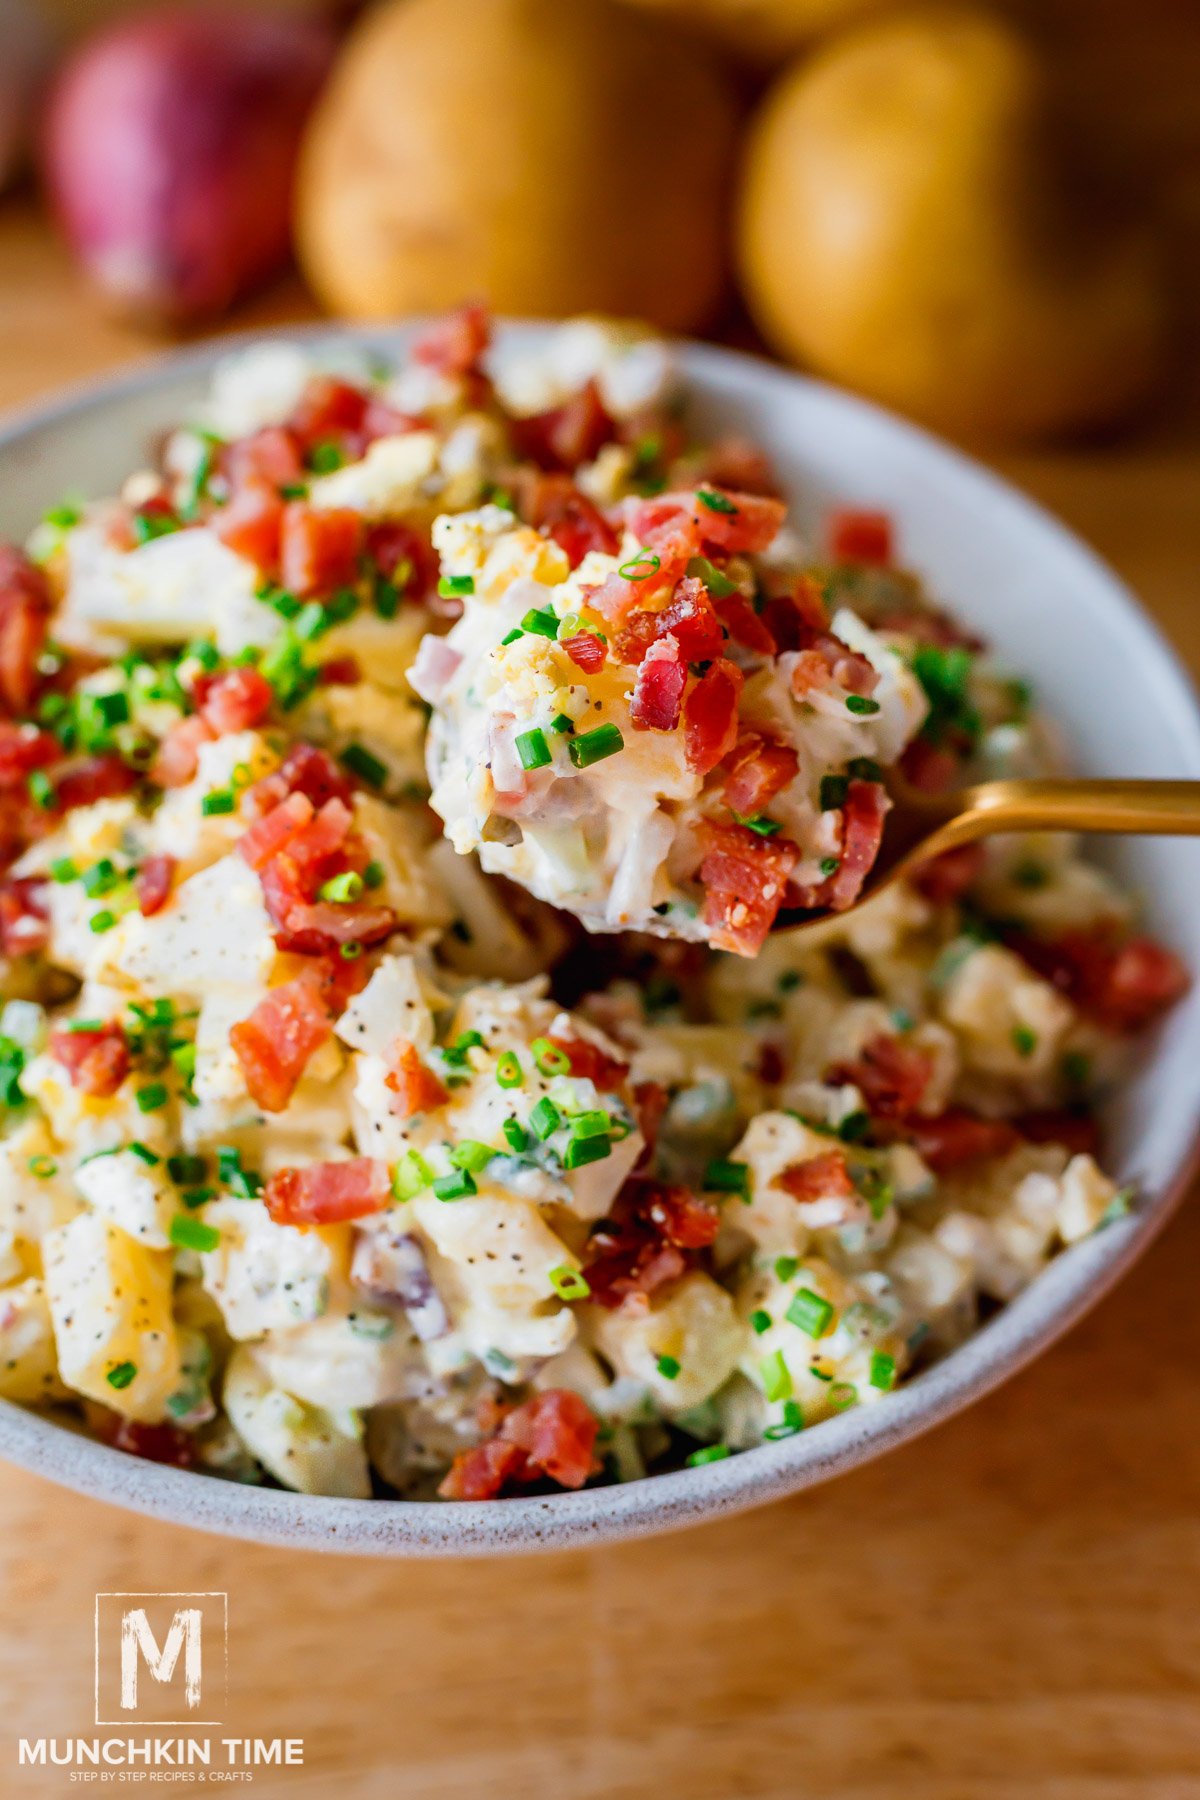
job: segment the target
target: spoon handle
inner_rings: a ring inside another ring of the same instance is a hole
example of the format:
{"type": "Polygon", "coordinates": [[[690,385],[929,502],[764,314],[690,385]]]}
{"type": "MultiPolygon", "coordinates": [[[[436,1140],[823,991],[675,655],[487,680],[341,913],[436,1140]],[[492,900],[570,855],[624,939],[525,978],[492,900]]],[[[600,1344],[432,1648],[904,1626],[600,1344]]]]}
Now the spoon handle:
{"type": "Polygon", "coordinates": [[[1200,835],[1200,780],[1039,779],[1035,780],[1000,780],[982,784],[957,796],[955,835],[959,842],[1008,830],[1049,830],[1156,835],[1200,835]]]}

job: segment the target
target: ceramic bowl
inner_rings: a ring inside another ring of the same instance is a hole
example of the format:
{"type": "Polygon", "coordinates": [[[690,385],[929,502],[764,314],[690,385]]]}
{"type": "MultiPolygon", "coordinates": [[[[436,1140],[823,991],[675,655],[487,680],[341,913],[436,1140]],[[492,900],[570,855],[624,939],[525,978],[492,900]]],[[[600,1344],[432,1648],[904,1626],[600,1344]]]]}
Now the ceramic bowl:
{"type": "MultiPolygon", "coordinates": [[[[1143,1200],[1134,1213],[1062,1254],[1025,1292],[959,1349],[876,1406],[846,1413],[806,1433],[709,1465],[594,1491],[476,1504],[347,1501],[237,1485],[131,1458],[31,1412],[0,1401],[0,1456],[75,1490],[178,1523],[283,1546],[385,1556],[497,1554],[586,1545],[655,1533],[738,1511],[824,1481],[905,1442],[978,1399],[1048,1346],[1110,1287],[1158,1232],[1187,1184],[1200,1108],[1200,985],[1172,1013],[1109,1114],[1110,1165],[1121,1180],[1137,1180],[1143,1200]]],[[[803,525],[835,501],[884,508],[897,520],[902,553],[953,610],[975,626],[1025,675],[1068,732],[1082,770],[1108,776],[1200,776],[1200,710],[1187,678],[1155,627],[1110,570],[1080,541],[1029,500],[944,444],[858,399],[746,356],[692,344],[680,353],[703,422],[735,428],[766,445],[803,525]]],[[[21,538],[44,509],[73,488],[95,496],[114,491],[156,434],[176,423],[238,340],[223,340],[177,355],[13,419],[0,432],[0,532],[21,538]]],[[[1111,854],[1126,880],[1143,896],[1150,926],[1200,970],[1200,840],[1129,840],[1111,854]]],[[[287,333],[315,345],[353,339],[385,354],[403,347],[404,329],[352,333],[325,329],[287,333]]],[[[538,326],[508,328],[535,340],[538,326]]]]}

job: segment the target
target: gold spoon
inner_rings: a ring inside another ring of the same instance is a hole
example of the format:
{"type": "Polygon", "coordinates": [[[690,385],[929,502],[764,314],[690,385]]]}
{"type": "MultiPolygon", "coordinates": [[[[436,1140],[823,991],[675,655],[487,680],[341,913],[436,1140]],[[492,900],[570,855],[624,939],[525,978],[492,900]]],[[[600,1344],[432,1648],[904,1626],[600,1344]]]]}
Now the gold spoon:
{"type": "MultiPolygon", "coordinates": [[[[854,906],[860,906],[896,879],[912,875],[920,865],[943,853],[999,833],[1041,831],[1158,835],[1200,835],[1200,780],[1061,779],[1003,779],[939,795],[926,794],[888,781],[894,805],[887,815],[881,848],[854,906]]],[[[776,928],[793,928],[848,915],[825,909],[784,909],[777,918],[776,928]]]]}

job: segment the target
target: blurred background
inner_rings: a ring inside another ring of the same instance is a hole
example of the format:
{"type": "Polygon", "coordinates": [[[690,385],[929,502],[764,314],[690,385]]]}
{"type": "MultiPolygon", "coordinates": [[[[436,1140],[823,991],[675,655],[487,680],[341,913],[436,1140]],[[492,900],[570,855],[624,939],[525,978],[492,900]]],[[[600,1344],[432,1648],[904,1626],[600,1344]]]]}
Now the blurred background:
{"type": "Polygon", "coordinates": [[[1001,448],[1160,428],[1193,393],[1200,264],[1200,12],[1197,0],[1010,0],[920,6],[888,0],[381,0],[246,0],[181,7],[170,0],[0,0],[0,326],[36,353],[7,359],[0,403],[178,336],[322,314],[364,319],[431,311],[477,295],[512,313],[616,312],[762,349],[877,398],[962,440],[1001,448]]]}

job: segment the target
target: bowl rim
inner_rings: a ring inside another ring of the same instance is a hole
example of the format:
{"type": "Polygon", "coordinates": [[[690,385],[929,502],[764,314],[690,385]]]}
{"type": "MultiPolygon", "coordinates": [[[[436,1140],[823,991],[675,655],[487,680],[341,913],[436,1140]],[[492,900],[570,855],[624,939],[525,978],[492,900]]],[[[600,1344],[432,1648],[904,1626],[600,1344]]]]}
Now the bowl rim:
{"type": "MultiPolygon", "coordinates": [[[[0,1457],[76,1492],[156,1518],[243,1540],[288,1548],[374,1556],[469,1557],[571,1548],[647,1536],[727,1516],[815,1485],[910,1441],[988,1394],[1058,1340],[1113,1287],[1168,1222],[1200,1167],[1199,1123],[1169,1179],[1145,1206],[1057,1256],[1022,1293],[954,1351],[890,1395],[884,1405],[848,1411],[807,1432],[708,1464],[613,1487],[497,1502],[350,1500],[244,1485],[127,1456],[53,1417],[0,1399],[0,1457]]],[[[1140,639],[1145,675],[1176,736],[1187,772],[1200,777],[1200,696],[1160,626],[1101,557],[1044,507],[970,455],[871,401],[746,352],[675,339],[684,373],[744,375],[842,409],[899,446],[909,445],[950,482],[1005,510],[1017,524],[1037,529],[1087,570],[1097,603],[1140,639]]],[[[427,321],[408,319],[367,325],[332,321],[279,325],[210,338],[93,381],[74,383],[49,400],[26,405],[0,416],[0,454],[35,432],[204,372],[227,357],[268,342],[402,345],[427,321]]],[[[502,319],[499,328],[533,333],[553,329],[553,321],[502,319]]]]}

